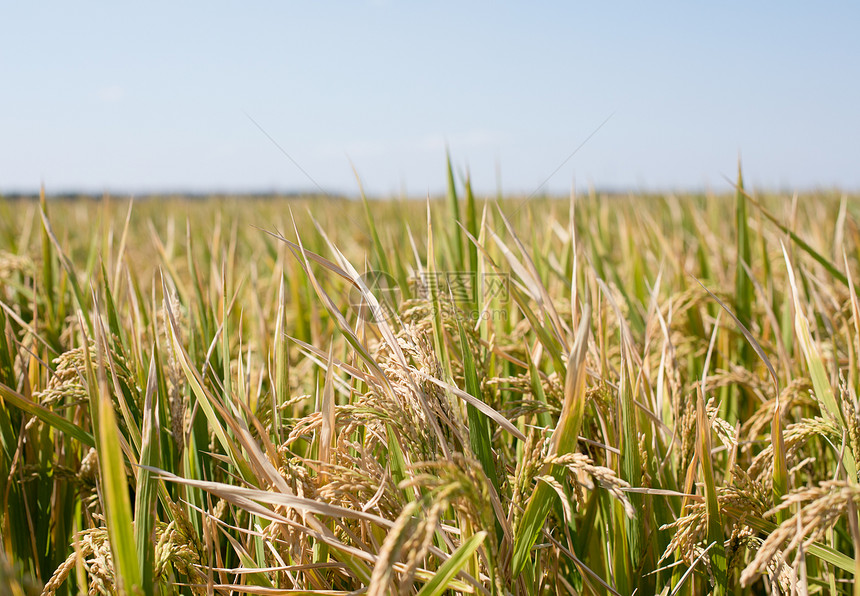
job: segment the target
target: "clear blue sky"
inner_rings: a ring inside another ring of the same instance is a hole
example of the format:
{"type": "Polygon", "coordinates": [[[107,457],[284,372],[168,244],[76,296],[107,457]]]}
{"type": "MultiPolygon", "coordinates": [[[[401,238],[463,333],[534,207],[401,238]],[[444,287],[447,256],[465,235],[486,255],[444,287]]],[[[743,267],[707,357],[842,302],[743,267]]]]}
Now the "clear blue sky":
{"type": "Polygon", "coordinates": [[[457,168],[469,168],[477,189],[494,193],[499,179],[505,192],[533,192],[609,115],[613,116],[546,184],[549,191],[565,193],[572,185],[636,189],[724,189],[741,153],[747,181],[760,187],[798,189],[821,186],[860,190],[860,2],[409,2],[392,0],[365,2],[5,2],[0,9],[0,191],[33,190],[44,180],[50,192],[77,189],[103,191],[314,189],[314,183],[273,145],[246,115],[257,121],[322,188],[355,193],[354,163],[369,193],[422,195],[444,189],[444,150],[449,145],[457,168]]]}

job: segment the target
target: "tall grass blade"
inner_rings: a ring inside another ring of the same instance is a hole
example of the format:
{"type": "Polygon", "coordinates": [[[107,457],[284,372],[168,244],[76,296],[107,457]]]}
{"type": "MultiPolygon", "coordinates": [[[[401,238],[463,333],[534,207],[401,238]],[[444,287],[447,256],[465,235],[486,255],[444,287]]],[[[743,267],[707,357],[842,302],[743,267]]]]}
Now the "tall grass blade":
{"type": "Polygon", "coordinates": [[[0,397],[13,406],[38,418],[50,426],[70,437],[76,439],[88,447],[95,447],[95,441],[92,435],[84,430],[79,426],[68,420],[59,416],[43,406],[31,401],[13,389],[0,382],[0,397]]]}
{"type": "Polygon", "coordinates": [[[157,484],[149,468],[160,467],[160,429],[156,366],[154,357],[150,363],[144,403],[141,450],[135,495],[134,516],[134,538],[138,559],[138,565],[141,575],[141,588],[144,594],[152,594],[154,582],[154,557],[156,508],[157,484]]]}
{"type": "Polygon", "coordinates": [[[97,387],[90,389],[99,393],[99,464],[108,532],[116,573],[121,594],[133,595],[142,594],[141,572],[136,548],[132,514],[122,446],[106,378],[99,342],[97,346],[99,361],[97,387]]]}
{"type": "MultiPolygon", "coordinates": [[[[741,323],[746,327],[750,326],[754,296],[754,289],[745,265],[751,266],[751,232],[748,222],[747,200],[744,191],[743,179],[739,161],[738,168],[737,190],[736,192],[737,262],[735,274],[735,294],[736,314],[741,323]]],[[[741,362],[745,362],[743,356],[741,362]]]]}
{"type": "MultiPolygon", "coordinates": [[[[500,485],[492,450],[492,440],[489,419],[472,404],[467,403],[467,412],[469,423],[469,432],[470,446],[480,461],[484,471],[497,493],[500,491],[500,485]]],[[[462,323],[457,320],[463,359],[466,392],[479,400],[481,395],[481,389],[477,371],[471,351],[462,323]]]]}
{"type": "Polygon", "coordinates": [[[431,580],[426,583],[418,593],[418,596],[440,596],[450,589],[450,582],[469,561],[472,555],[481,545],[486,537],[486,532],[481,531],[473,535],[461,544],[448,560],[441,565],[431,580]]]}
{"type": "Polygon", "coordinates": [[[711,567],[716,583],[715,592],[719,594],[727,594],[727,564],[724,543],[724,533],[718,500],[711,456],[711,424],[706,412],[703,393],[700,386],[697,396],[697,415],[696,419],[698,440],[697,445],[702,470],[706,499],[707,529],[708,542],[713,545],[710,550],[711,567]]]}
{"type": "MultiPolygon", "coordinates": [[[[845,428],[845,422],[835,398],[822,360],[813,340],[800,298],[794,271],[787,252],[784,246],[782,248],[790,284],[795,311],[795,333],[807,366],[812,382],[816,399],[821,403],[825,412],[834,419],[841,428],[845,428]]],[[[851,449],[843,449],[843,460],[847,472],[852,482],[857,480],[857,467],[851,449]]]]}
{"type": "Polygon", "coordinates": [[[456,267],[462,270],[467,264],[464,259],[463,250],[463,242],[458,225],[461,221],[459,201],[450,153],[450,151],[446,151],[446,158],[447,184],[447,198],[449,210],[449,216],[451,223],[449,241],[452,247],[451,250],[456,267]]]}
{"type": "MultiPolygon", "coordinates": [[[[564,402],[559,421],[553,433],[550,453],[559,455],[571,452],[575,449],[583,419],[587,400],[585,389],[586,372],[585,364],[591,320],[590,307],[586,303],[567,365],[564,393],[564,402]]],[[[530,556],[531,549],[539,535],[556,497],[555,491],[546,482],[539,482],[528,502],[520,524],[516,529],[512,558],[512,570],[514,578],[518,577],[530,556]]],[[[561,472],[556,469],[549,469],[550,474],[560,480],[561,472]]]]}
{"type": "Polygon", "coordinates": [[[740,188],[739,192],[743,193],[746,198],[758,208],[761,213],[784,233],[802,250],[817,262],[831,275],[838,281],[845,285],[848,285],[848,278],[838,268],[835,264],[817,251],[807,242],[787,226],[783,224],[757,200],[740,188]]]}

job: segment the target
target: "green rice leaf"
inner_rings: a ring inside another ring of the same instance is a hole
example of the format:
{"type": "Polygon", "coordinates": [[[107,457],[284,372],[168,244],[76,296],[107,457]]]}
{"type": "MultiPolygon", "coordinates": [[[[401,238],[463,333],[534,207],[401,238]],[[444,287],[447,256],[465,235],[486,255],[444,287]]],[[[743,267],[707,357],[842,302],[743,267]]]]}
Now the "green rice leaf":
{"type": "MultiPolygon", "coordinates": [[[[835,398],[822,360],[813,340],[800,298],[794,271],[787,253],[783,245],[783,254],[785,259],[795,310],[795,333],[810,374],[816,399],[821,403],[824,409],[837,423],[841,428],[845,428],[845,422],[842,416],[840,408],[835,398]]],[[[843,461],[850,479],[855,482],[857,478],[857,467],[851,450],[846,448],[843,452],[843,461]]]]}
{"type": "Polygon", "coordinates": [[[144,594],[152,594],[154,579],[154,557],[157,484],[149,468],[160,466],[160,428],[158,410],[158,401],[156,363],[154,357],[150,363],[143,413],[142,443],[135,496],[134,529],[134,537],[138,558],[138,564],[141,574],[141,587],[144,594]]]}
{"type": "MultiPolygon", "coordinates": [[[[467,412],[469,423],[469,431],[470,445],[473,451],[477,456],[486,474],[497,493],[501,490],[492,451],[491,433],[489,419],[472,404],[467,403],[467,412]]],[[[462,351],[466,391],[478,400],[481,396],[481,389],[475,364],[467,338],[461,322],[457,321],[462,351]]]]}
{"type": "Polygon", "coordinates": [[[68,436],[76,439],[88,447],[95,447],[95,441],[92,435],[74,423],[56,414],[43,406],[28,399],[13,389],[4,384],[0,383],[0,395],[5,401],[21,410],[37,417],[47,424],[68,436]]]}
{"type": "Polygon", "coordinates": [[[718,593],[725,594],[727,589],[727,564],[724,543],[724,534],[718,501],[715,481],[711,456],[711,424],[706,412],[704,398],[700,385],[697,395],[697,432],[698,438],[697,445],[704,483],[706,498],[707,530],[708,542],[713,544],[709,553],[712,568],[717,584],[716,588],[718,593]]]}
{"type": "Polygon", "coordinates": [[[136,548],[132,514],[125,466],[118,428],[104,370],[104,364],[100,361],[98,377],[99,409],[99,466],[110,545],[121,593],[129,595],[142,594],[141,574],[136,548]]]}
{"type": "MultiPolygon", "coordinates": [[[[587,400],[585,389],[586,370],[585,363],[591,319],[590,307],[585,305],[576,337],[567,366],[564,403],[557,427],[553,433],[550,454],[567,454],[575,449],[583,419],[587,400]]],[[[530,556],[530,551],[540,533],[557,496],[553,488],[544,482],[539,482],[528,501],[521,521],[516,530],[512,559],[512,571],[515,578],[521,573],[526,562],[530,556]]],[[[550,469],[550,475],[561,477],[561,471],[550,469]]]]}
{"type": "Polygon", "coordinates": [[[418,593],[418,596],[441,596],[446,590],[451,589],[450,582],[469,561],[472,555],[481,545],[486,537],[487,533],[482,531],[473,535],[461,544],[448,560],[441,565],[432,579],[426,583],[418,593]]]}

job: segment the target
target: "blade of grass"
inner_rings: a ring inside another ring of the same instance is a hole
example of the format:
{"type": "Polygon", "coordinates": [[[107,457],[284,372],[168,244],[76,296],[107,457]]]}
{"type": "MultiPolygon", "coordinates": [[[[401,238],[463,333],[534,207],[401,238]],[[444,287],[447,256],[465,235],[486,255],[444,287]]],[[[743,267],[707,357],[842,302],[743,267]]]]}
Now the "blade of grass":
{"type": "Polygon", "coordinates": [[[139,465],[143,467],[138,472],[137,484],[135,493],[134,538],[138,559],[138,566],[141,573],[141,588],[144,594],[153,593],[154,575],[155,533],[157,484],[148,468],[160,467],[160,427],[158,411],[158,401],[156,363],[154,357],[150,361],[144,404],[141,451],[139,465]]]}
{"type": "Polygon", "coordinates": [[[279,444],[283,443],[283,433],[281,425],[281,417],[280,406],[289,400],[290,384],[290,372],[289,347],[287,342],[286,327],[287,320],[285,284],[284,275],[281,273],[279,285],[277,320],[274,339],[274,356],[275,378],[274,390],[271,395],[272,403],[273,426],[271,430],[272,438],[279,444]]]}
{"type": "Polygon", "coordinates": [[[380,240],[368,200],[364,192],[362,184],[357,172],[353,166],[353,171],[357,181],[366,219],[370,233],[375,255],[377,260],[377,264],[383,272],[390,275],[394,275],[388,260],[387,254],[380,240]]]}
{"type": "MultiPolygon", "coordinates": [[[[737,317],[746,328],[750,325],[754,292],[749,276],[743,264],[750,265],[751,257],[750,229],[748,223],[747,202],[744,188],[740,162],[739,161],[736,198],[737,260],[735,271],[735,301],[737,317]]],[[[742,363],[747,364],[742,356],[742,363]]]]}
{"type": "Polygon", "coordinates": [[[725,594],[727,589],[727,564],[724,545],[724,534],[718,501],[711,456],[711,424],[706,412],[703,392],[700,384],[697,394],[697,448],[699,452],[699,461],[702,466],[702,472],[706,496],[707,533],[709,543],[714,543],[710,554],[711,568],[716,581],[715,594],[725,594]]]}
{"type": "Polygon", "coordinates": [[[47,424],[68,436],[76,439],[88,447],[95,447],[95,440],[93,436],[74,423],[60,416],[43,406],[28,399],[13,389],[0,382],[0,395],[6,402],[23,411],[35,416],[47,424]]]}
{"type": "MultiPolygon", "coordinates": [[[[74,266],[70,260],[63,252],[59,242],[52,228],[44,207],[41,211],[43,226],[46,235],[56,252],[54,253],[59,260],[72,286],[73,291],[73,295],[78,305],[80,313],[87,325],[88,332],[92,335],[93,331],[92,323],[74,266]]],[[[53,259],[49,256],[48,262],[53,259]]]]}
{"type": "MultiPolygon", "coordinates": [[[[774,459],[773,474],[773,487],[774,503],[778,503],[789,491],[789,479],[781,418],[782,414],[782,407],[780,401],[780,391],[777,374],[770,360],[759,343],[736,315],[697,278],[696,280],[733,320],[749,344],[765,365],[771,377],[774,389],[774,409],[771,419],[771,440],[774,459]]],[[[783,521],[788,512],[782,509],[778,514],[779,522],[783,521]]]]}
{"type": "Polygon", "coordinates": [[[449,219],[454,225],[451,226],[451,234],[449,241],[452,246],[452,255],[454,260],[455,266],[462,269],[465,265],[463,257],[463,249],[462,238],[457,225],[461,221],[459,201],[450,153],[450,151],[446,151],[447,191],[446,195],[448,203],[449,213],[449,219]]]}
{"type": "Polygon", "coordinates": [[[129,595],[141,594],[141,573],[135,546],[135,539],[132,514],[120,435],[109,390],[102,353],[102,340],[99,336],[96,346],[98,360],[97,387],[91,387],[91,391],[97,391],[99,396],[99,452],[98,456],[105,511],[106,522],[113,560],[116,571],[120,593],[129,595]]]}
{"type": "MultiPolygon", "coordinates": [[[[824,409],[836,422],[840,428],[845,428],[845,422],[835,398],[821,357],[814,343],[799,295],[795,275],[786,248],[782,246],[783,253],[787,269],[795,311],[795,333],[809,371],[816,399],[820,402],[824,409]]],[[[843,449],[843,463],[852,482],[857,481],[857,468],[851,449],[843,449]]]]}
{"type": "MultiPolygon", "coordinates": [[[[567,365],[563,408],[551,442],[550,455],[559,455],[569,453],[575,449],[584,415],[587,398],[585,387],[586,374],[585,363],[591,321],[590,306],[585,304],[577,333],[567,365]]],[[[516,530],[512,556],[512,576],[518,578],[530,556],[531,549],[540,532],[557,496],[554,489],[542,482],[537,484],[536,488],[529,499],[519,526],[516,530]]],[[[550,469],[550,474],[558,480],[563,477],[560,470],[550,469]]]]}
{"type": "MultiPolygon", "coordinates": [[[[234,443],[227,435],[224,428],[215,411],[214,402],[216,398],[207,390],[199,372],[192,366],[189,355],[180,341],[178,325],[171,307],[169,299],[164,299],[164,307],[168,317],[168,326],[170,338],[176,359],[180,365],[201,409],[202,409],[211,428],[221,445],[244,480],[250,484],[255,486],[256,479],[247,462],[234,443]]],[[[169,296],[169,291],[166,285],[166,281],[163,281],[163,291],[165,297],[169,296]]]]}
{"type": "Polygon", "coordinates": [[[481,545],[486,537],[486,532],[482,531],[473,535],[468,539],[452,554],[450,558],[441,565],[431,580],[426,583],[418,593],[418,596],[441,596],[446,590],[450,589],[450,582],[468,562],[473,554],[481,545]]]}
{"type": "MultiPolygon", "coordinates": [[[[492,452],[491,436],[489,423],[489,419],[472,404],[467,403],[467,411],[469,422],[470,443],[473,451],[477,456],[484,470],[497,492],[500,487],[492,452]]],[[[481,393],[480,383],[475,364],[464,329],[458,318],[457,322],[462,349],[465,383],[465,390],[478,400],[481,393]]]]}
{"type": "Polygon", "coordinates": [[[742,189],[737,190],[746,197],[746,199],[758,208],[761,213],[784,233],[805,252],[823,267],[827,272],[844,285],[848,285],[848,278],[828,259],[822,255],[798,235],[789,228],[783,224],[756,199],[742,189]]]}

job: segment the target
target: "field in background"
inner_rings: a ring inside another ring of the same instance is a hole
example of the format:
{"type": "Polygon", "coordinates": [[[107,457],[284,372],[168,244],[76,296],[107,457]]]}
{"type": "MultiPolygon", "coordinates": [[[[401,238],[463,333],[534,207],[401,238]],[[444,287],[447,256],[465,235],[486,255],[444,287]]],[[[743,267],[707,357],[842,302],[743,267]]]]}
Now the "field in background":
{"type": "Polygon", "coordinates": [[[860,306],[852,285],[860,278],[860,204],[854,196],[668,196],[484,201],[452,178],[447,200],[420,202],[183,200],[0,201],[0,482],[1,592],[64,594],[266,594],[287,593],[666,594],[859,593],[852,580],[860,571],[857,462],[860,457],[860,306]]]}

